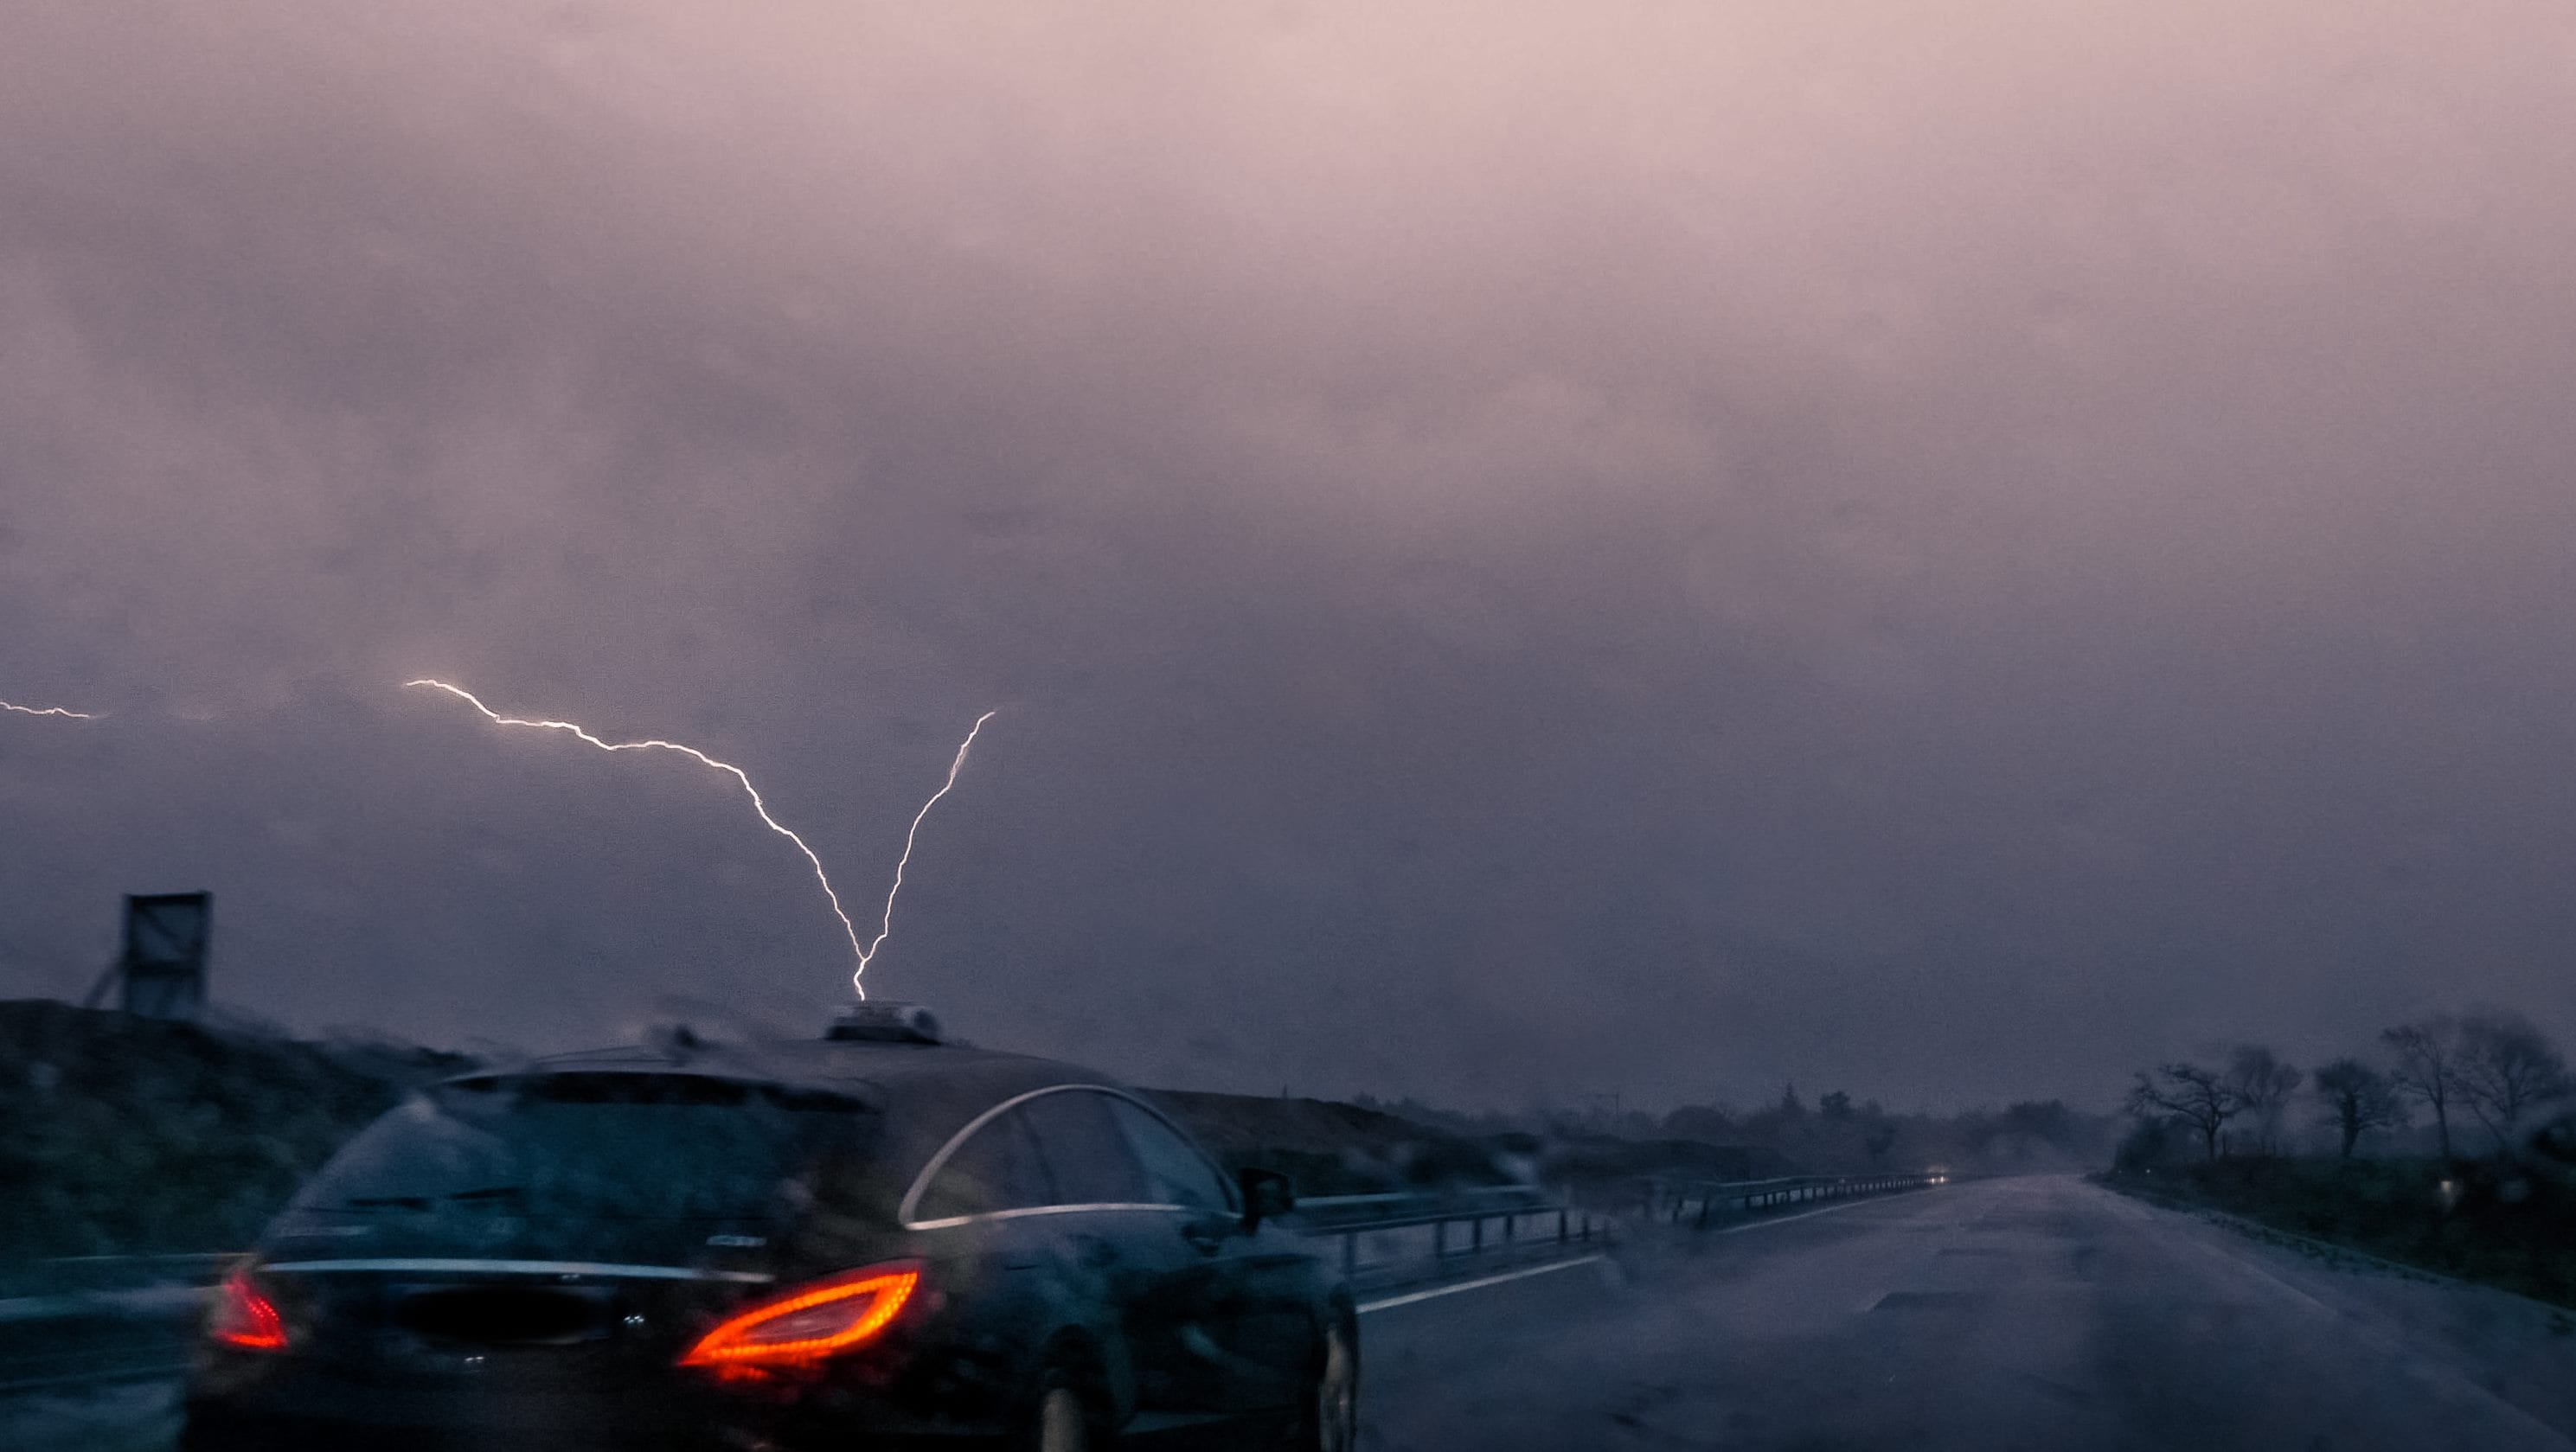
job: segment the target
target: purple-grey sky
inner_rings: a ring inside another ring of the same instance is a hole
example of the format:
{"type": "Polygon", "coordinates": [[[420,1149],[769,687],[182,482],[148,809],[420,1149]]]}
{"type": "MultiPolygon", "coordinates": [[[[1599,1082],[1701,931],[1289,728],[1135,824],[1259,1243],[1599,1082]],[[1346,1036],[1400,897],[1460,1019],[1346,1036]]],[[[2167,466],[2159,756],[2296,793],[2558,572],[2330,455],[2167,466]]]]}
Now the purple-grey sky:
{"type": "Polygon", "coordinates": [[[215,889],[218,996],[281,1022],[554,1047],[603,1038],[675,993],[814,1022],[842,995],[848,948],[801,861],[706,770],[497,729],[401,680],[445,675],[503,709],[689,742],[742,765],[866,910],[968,721],[1001,711],[924,839],[874,991],[932,1002],[975,1039],[1079,1057],[1152,1082],[1509,1103],[1614,1090],[1651,1103],[1843,1086],[1905,1105],[2058,1094],[2104,1104],[2139,1061],[2252,1035],[2310,1062],[2424,1008],[2504,1002],[2573,1037],[2576,923],[2576,12],[2547,3],[1947,3],[1094,6],[24,2],[0,31],[0,698],[114,713],[99,723],[0,715],[0,996],[78,993],[106,956],[121,891],[215,889]]]}

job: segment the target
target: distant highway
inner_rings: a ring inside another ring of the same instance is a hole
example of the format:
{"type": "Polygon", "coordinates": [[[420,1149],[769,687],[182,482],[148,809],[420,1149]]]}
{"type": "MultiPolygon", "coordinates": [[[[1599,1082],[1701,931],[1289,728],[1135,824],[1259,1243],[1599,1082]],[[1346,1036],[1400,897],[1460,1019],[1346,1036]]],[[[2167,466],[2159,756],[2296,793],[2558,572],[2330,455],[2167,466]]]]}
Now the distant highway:
{"type": "MultiPolygon", "coordinates": [[[[2189,1215],[2151,1208],[2068,1177],[1977,1182],[1808,1210],[1501,1269],[1456,1285],[1381,1292],[1364,1302],[1363,1452],[1531,1452],[1695,1448],[1782,1452],[2230,1449],[2576,1449],[2576,1318],[2507,1295],[2265,1244],[2189,1215]]],[[[0,1402],[0,1441],[16,1452],[154,1452],[167,1446],[174,1388],[164,1381],[30,1394],[0,1402]]]]}
{"type": "Polygon", "coordinates": [[[1365,1452],[1577,1452],[1581,1449],[1956,1449],[1960,1452],[2078,1449],[2475,1449],[2479,1452],[2576,1447],[2576,1318],[2504,1294],[2354,1265],[2345,1269],[2065,1177],[1977,1182],[1742,1225],[1675,1246],[1380,1309],[1363,1317],[1365,1452]]]}

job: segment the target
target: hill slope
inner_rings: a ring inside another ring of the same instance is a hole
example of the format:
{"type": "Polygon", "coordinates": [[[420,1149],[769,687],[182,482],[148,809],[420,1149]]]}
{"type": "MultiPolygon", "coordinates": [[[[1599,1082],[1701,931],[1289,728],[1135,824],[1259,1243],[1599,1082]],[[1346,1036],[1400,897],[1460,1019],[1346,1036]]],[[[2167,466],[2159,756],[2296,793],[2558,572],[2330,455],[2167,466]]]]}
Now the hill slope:
{"type": "Polygon", "coordinates": [[[317,1045],[77,1008],[50,1001],[0,1001],[0,1246],[19,1257],[225,1249],[243,1244],[311,1169],[357,1129],[397,1101],[409,1085],[462,1060],[424,1050],[317,1045]]]}
{"type": "Polygon", "coordinates": [[[1510,1183],[1512,1178],[1496,1154],[1482,1143],[1387,1113],[1342,1102],[1163,1090],[1152,1094],[1230,1168],[1258,1166],[1288,1173],[1301,1195],[1318,1196],[1510,1183]]]}

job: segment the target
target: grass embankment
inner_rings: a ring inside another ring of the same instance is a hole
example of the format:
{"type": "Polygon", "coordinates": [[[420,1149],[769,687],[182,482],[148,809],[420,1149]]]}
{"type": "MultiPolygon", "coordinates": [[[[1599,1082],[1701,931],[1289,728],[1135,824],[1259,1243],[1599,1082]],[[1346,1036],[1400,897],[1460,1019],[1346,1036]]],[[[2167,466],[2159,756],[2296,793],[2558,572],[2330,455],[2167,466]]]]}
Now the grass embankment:
{"type": "Polygon", "coordinates": [[[1391,1114],[1335,1101],[1160,1090],[1154,1096],[1230,1168],[1258,1167],[1287,1173],[1300,1195],[1325,1196],[1502,1184],[1511,1180],[1487,1145],[1391,1114]]]}
{"type": "Polygon", "coordinates": [[[2112,1187],[2168,1202],[2216,1209],[2258,1224],[2456,1278],[2492,1285],[2553,1304],[2576,1307],[2576,1186],[2564,1170],[2409,1159],[2358,1160],[2252,1158],[2118,1171],[2103,1178],[2112,1187]]]}
{"type": "Polygon", "coordinates": [[[211,1251],[244,1245],[301,1181],[350,1135],[399,1099],[409,1083],[434,1072],[449,1056],[357,1046],[323,1046],[33,1001],[0,1002],[0,1258],[211,1251]]]}
{"type": "Polygon", "coordinates": [[[1397,1191],[1432,1191],[1534,1182],[1592,1198],[1647,1177],[1708,1181],[1742,1180],[1803,1173],[1799,1165],[1773,1149],[1668,1138],[1630,1138],[1607,1134],[1461,1133],[1381,1110],[1334,1101],[1156,1090],[1156,1097],[1230,1168],[1253,1166],[1286,1172],[1302,1196],[1328,1196],[1397,1191]]]}

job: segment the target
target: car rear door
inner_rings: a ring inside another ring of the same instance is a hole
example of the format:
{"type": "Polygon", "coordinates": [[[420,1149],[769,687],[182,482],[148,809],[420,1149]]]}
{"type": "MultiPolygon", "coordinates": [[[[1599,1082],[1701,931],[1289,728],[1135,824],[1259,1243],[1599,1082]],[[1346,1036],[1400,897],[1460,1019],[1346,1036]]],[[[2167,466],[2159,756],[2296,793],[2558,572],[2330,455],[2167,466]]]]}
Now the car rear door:
{"type": "Polygon", "coordinates": [[[1214,1160],[1158,1111],[1124,1096],[1111,1099],[1112,1112],[1145,1177],[1150,1198],[1158,1203],[1169,1270],[1159,1294],[1184,1396],[1196,1410],[1229,1414],[1284,1408],[1302,1395],[1316,1334],[1306,1293],[1311,1257],[1284,1232],[1267,1227],[1259,1234],[1246,1230],[1235,1191],[1214,1160]]]}
{"type": "Polygon", "coordinates": [[[962,1407],[1009,1408],[1022,1389],[1053,1320],[1043,1273],[1050,1263],[1042,1224],[1024,1213],[1048,1203],[1053,1192],[1027,1125],[1017,1112],[1006,1111],[977,1126],[949,1150],[926,1182],[909,1220],[930,1262],[930,1277],[947,1307],[945,1372],[962,1407]]]}
{"type": "Polygon", "coordinates": [[[1197,1359],[1187,1349],[1186,1333],[1192,1323],[1187,1280],[1200,1257],[1181,1240],[1169,1208],[1157,1200],[1145,1171],[1119,1126],[1111,1093],[1089,1086],[1072,1086],[1033,1097],[1021,1106],[1046,1158],[1058,1202],[1047,1218],[1071,1273],[1101,1305],[1123,1344],[1107,1349],[1132,1382],[1142,1430],[1203,1419],[1220,1408],[1194,1370],[1197,1359]]]}

